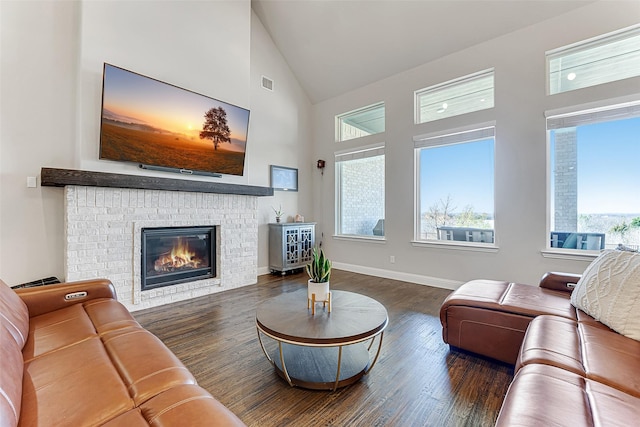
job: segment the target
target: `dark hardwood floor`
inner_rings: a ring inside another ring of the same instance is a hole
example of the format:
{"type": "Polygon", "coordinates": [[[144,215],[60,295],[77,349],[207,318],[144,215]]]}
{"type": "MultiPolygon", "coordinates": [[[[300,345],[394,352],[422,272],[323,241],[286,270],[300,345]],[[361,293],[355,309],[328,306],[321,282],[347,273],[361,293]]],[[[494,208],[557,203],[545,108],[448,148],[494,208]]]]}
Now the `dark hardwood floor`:
{"type": "MultiPolygon", "coordinates": [[[[513,373],[512,367],[461,352],[453,351],[442,341],[439,314],[440,304],[451,291],[342,271],[333,269],[331,280],[331,288],[365,294],[379,301],[387,308],[390,322],[385,334],[380,358],[370,373],[357,383],[334,392],[314,391],[291,387],[276,374],[260,348],[255,325],[256,306],[267,298],[306,287],[307,274],[284,276],[260,276],[257,285],[240,288],[134,313],[138,321],[162,340],[194,374],[198,382],[250,426],[493,426],[513,373]]],[[[300,309],[306,310],[306,302],[302,300],[300,309]]]]}

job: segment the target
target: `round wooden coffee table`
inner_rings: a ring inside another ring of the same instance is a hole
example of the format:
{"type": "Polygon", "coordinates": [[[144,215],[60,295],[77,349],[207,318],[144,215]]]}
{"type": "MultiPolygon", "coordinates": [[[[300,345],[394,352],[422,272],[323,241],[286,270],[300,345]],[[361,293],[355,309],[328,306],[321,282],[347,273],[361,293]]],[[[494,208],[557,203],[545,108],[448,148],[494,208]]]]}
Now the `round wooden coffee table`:
{"type": "Polygon", "coordinates": [[[257,309],[256,320],[259,341],[265,355],[275,368],[276,372],[292,386],[321,390],[332,390],[352,384],[370,371],[379,357],[384,330],[388,323],[388,316],[385,307],[377,301],[369,297],[355,293],[337,290],[331,291],[331,312],[319,306],[313,315],[311,308],[307,309],[307,291],[304,289],[275,297],[260,304],[257,309]],[[277,347],[269,352],[265,346],[261,335],[268,336],[277,342],[277,347]],[[369,354],[377,336],[378,345],[372,360],[369,354]]]}

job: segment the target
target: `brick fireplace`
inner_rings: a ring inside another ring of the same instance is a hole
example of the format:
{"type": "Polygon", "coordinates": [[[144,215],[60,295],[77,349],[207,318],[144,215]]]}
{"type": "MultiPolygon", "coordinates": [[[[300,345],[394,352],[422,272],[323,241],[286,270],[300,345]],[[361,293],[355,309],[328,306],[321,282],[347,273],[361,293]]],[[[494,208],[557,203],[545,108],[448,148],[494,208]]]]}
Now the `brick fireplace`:
{"type": "Polygon", "coordinates": [[[144,189],[95,187],[91,186],[65,185],[65,192],[65,279],[69,281],[101,277],[110,279],[116,287],[118,298],[129,310],[133,311],[256,283],[257,279],[258,224],[257,217],[257,196],[250,195],[144,189]],[[215,250],[215,275],[208,279],[188,281],[142,291],[141,284],[142,229],[165,227],[193,227],[199,226],[215,227],[215,233],[211,243],[215,250]]]}

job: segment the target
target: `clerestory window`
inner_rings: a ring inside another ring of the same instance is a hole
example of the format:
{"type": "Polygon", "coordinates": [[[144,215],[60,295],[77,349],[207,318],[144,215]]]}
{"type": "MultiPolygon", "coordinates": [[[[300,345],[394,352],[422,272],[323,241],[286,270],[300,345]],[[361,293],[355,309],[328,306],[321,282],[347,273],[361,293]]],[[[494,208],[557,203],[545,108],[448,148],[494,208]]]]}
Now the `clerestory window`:
{"type": "Polygon", "coordinates": [[[636,26],[631,28],[611,33],[592,39],[551,51],[546,53],[548,73],[549,94],[555,94],[632,77],[640,76],[640,27],[636,26]]]}
{"type": "Polygon", "coordinates": [[[494,107],[494,70],[490,69],[419,90],[415,92],[415,123],[418,124],[494,107]]]}

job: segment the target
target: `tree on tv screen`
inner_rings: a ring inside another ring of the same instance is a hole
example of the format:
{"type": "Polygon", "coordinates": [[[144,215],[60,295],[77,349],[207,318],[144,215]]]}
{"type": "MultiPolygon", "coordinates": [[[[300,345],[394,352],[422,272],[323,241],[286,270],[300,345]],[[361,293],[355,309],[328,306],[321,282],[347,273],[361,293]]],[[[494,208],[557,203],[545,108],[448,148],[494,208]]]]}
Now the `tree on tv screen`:
{"type": "Polygon", "coordinates": [[[231,132],[227,122],[227,116],[226,111],[221,107],[209,109],[204,115],[205,119],[202,130],[199,135],[200,139],[209,139],[213,141],[215,151],[217,150],[220,143],[225,142],[231,142],[230,136],[231,132]]]}

